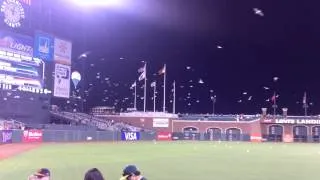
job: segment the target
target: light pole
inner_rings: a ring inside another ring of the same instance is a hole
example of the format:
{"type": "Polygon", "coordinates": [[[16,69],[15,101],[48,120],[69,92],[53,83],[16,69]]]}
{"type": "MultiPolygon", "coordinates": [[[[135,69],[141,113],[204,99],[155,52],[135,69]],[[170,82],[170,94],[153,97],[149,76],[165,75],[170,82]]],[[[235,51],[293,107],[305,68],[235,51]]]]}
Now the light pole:
{"type": "Polygon", "coordinates": [[[215,107],[216,99],[216,95],[212,96],[211,95],[212,107],[212,115],[215,115],[215,107]]]}

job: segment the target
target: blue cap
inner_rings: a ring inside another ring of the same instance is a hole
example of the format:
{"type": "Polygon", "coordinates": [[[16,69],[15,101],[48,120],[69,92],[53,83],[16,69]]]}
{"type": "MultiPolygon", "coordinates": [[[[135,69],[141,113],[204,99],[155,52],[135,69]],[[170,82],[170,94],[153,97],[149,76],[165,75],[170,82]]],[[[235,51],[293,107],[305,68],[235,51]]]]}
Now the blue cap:
{"type": "Polygon", "coordinates": [[[134,165],[129,165],[125,167],[123,171],[123,174],[124,176],[129,175],[135,174],[138,170],[136,166],[134,165]]]}

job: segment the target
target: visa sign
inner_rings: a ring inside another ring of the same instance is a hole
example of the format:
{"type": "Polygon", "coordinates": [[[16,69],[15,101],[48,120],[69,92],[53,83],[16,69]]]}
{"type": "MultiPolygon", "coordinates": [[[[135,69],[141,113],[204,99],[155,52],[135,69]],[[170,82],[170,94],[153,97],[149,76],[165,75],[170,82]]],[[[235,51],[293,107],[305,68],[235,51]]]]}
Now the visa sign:
{"type": "Polygon", "coordinates": [[[125,141],[135,141],[140,140],[140,133],[138,132],[120,132],[122,133],[121,135],[121,139],[125,141]]]}

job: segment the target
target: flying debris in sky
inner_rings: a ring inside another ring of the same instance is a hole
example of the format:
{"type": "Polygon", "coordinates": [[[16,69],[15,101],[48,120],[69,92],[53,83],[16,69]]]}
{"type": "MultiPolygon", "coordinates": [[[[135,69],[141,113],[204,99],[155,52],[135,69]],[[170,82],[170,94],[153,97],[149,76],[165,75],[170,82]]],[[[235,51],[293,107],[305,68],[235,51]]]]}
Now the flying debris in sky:
{"type": "Polygon", "coordinates": [[[270,102],[270,99],[266,99],[266,102],[270,102]]]}
{"type": "Polygon", "coordinates": [[[223,47],[219,45],[217,45],[217,47],[218,49],[222,49],[223,47]]]}
{"type": "Polygon", "coordinates": [[[268,90],[271,88],[264,86],[263,89],[268,90]]]}
{"type": "Polygon", "coordinates": [[[248,101],[251,101],[252,100],[252,96],[249,96],[248,101]]]}
{"type": "Polygon", "coordinates": [[[200,103],[200,100],[198,100],[195,102],[200,103]]]}
{"type": "Polygon", "coordinates": [[[192,83],[193,81],[194,80],[189,80],[189,83],[192,83]]]}
{"type": "Polygon", "coordinates": [[[264,16],[264,14],[262,10],[257,8],[253,8],[253,10],[255,14],[260,16],[264,16]]]}
{"type": "Polygon", "coordinates": [[[211,90],[210,89],[210,93],[213,93],[215,91],[211,90]]]}
{"type": "Polygon", "coordinates": [[[204,81],[201,79],[199,79],[198,83],[200,84],[204,84],[204,81]]]}
{"type": "Polygon", "coordinates": [[[247,92],[243,92],[243,95],[247,95],[247,92]]]}
{"type": "Polygon", "coordinates": [[[191,85],[188,87],[192,88],[195,86],[191,85]]]}
{"type": "Polygon", "coordinates": [[[275,82],[277,82],[279,79],[279,77],[274,77],[273,80],[275,82]]]}
{"type": "Polygon", "coordinates": [[[192,68],[189,66],[187,66],[186,69],[189,70],[192,68]]]}
{"type": "Polygon", "coordinates": [[[242,100],[238,100],[238,103],[242,103],[242,100]]]}

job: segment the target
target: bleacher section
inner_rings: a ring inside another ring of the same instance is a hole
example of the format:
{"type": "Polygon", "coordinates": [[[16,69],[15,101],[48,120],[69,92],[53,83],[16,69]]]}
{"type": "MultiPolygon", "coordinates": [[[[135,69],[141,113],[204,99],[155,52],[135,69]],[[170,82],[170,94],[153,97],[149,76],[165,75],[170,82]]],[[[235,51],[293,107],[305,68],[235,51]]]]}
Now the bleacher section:
{"type": "Polygon", "coordinates": [[[63,112],[55,111],[51,111],[51,115],[57,118],[60,118],[70,122],[74,122],[77,124],[85,125],[98,128],[100,130],[105,130],[118,131],[125,130],[136,131],[140,131],[143,129],[136,127],[132,126],[125,123],[117,122],[112,121],[114,120],[108,119],[95,117],[95,116],[83,113],[63,112]]]}

